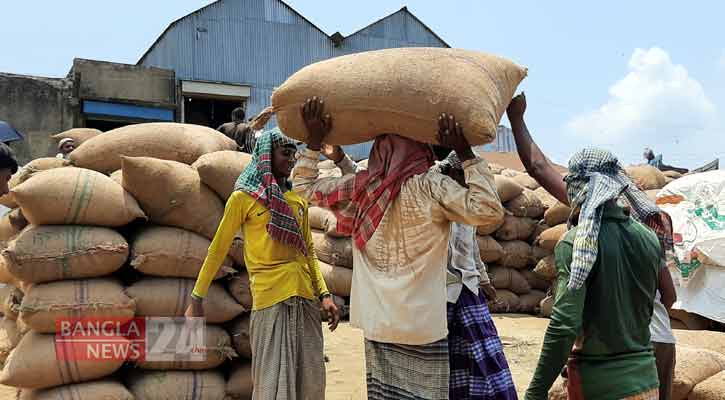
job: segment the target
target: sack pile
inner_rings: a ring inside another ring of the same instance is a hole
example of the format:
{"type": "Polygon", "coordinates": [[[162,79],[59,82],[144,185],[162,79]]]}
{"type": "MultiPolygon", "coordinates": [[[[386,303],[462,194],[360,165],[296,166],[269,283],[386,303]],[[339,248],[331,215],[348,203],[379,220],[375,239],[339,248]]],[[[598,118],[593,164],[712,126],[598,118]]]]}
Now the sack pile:
{"type": "MultiPolygon", "coordinates": [[[[0,384],[19,387],[19,398],[90,398],[147,399],[201,397],[206,399],[249,398],[252,389],[248,326],[252,300],[243,259],[243,238],[238,235],[204,302],[207,317],[205,362],[176,361],[80,360],[59,360],[66,348],[58,342],[56,321],[60,318],[112,318],[116,322],[138,317],[183,317],[196,279],[234,183],[251,156],[236,152],[236,143],[210,128],[185,124],[157,123],[128,126],[104,133],[66,132],[63,137],[84,133],[70,163],[56,159],[37,159],[17,173],[10,194],[0,200],[14,209],[0,220],[0,280],[7,285],[0,289],[0,361],[4,363],[0,376],[0,384]]],[[[337,262],[342,262],[335,247],[330,249],[337,262]]]]}

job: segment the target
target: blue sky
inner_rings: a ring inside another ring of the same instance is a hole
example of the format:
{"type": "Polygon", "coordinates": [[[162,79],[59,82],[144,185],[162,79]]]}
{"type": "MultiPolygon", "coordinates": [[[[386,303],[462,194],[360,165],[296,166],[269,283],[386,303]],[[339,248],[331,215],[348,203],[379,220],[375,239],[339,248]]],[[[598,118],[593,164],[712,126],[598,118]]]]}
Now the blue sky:
{"type": "MultiPolygon", "coordinates": [[[[720,115],[725,106],[725,36],[721,19],[725,12],[725,2],[622,1],[595,2],[553,1],[450,1],[410,0],[406,3],[388,0],[345,1],[319,0],[288,0],[290,5],[329,34],[339,31],[347,35],[405,5],[453,47],[492,52],[512,59],[529,68],[529,76],[521,86],[528,98],[527,122],[536,140],[556,161],[565,162],[573,151],[584,146],[595,145],[614,150],[626,164],[641,159],[642,148],[647,145],[664,154],[665,162],[691,168],[725,154],[725,119],[720,115]]],[[[0,71],[47,76],[64,76],[75,57],[134,63],[170,22],[210,2],[199,0],[52,1],[24,0],[3,3],[3,22],[0,26],[0,71]]]]}

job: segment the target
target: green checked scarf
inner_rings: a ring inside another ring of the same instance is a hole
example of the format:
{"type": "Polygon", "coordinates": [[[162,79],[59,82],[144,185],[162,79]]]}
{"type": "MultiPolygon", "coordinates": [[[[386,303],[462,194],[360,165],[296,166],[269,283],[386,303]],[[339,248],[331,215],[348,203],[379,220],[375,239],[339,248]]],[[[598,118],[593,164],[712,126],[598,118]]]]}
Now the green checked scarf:
{"type": "Polygon", "coordinates": [[[597,258],[598,252],[598,239],[603,209],[603,205],[610,200],[619,199],[621,195],[630,206],[634,216],[654,230],[662,244],[665,257],[671,252],[672,244],[671,222],[667,216],[641,191],[634,184],[625,173],[617,158],[607,150],[589,148],[576,153],[569,162],[569,173],[565,178],[567,185],[567,193],[572,210],[580,209],[577,232],[573,244],[573,255],[568,288],[574,290],[582,287],[597,258]]]}
{"type": "MultiPolygon", "coordinates": [[[[284,135],[277,127],[261,134],[256,143],[251,161],[238,178],[235,184],[234,190],[246,192],[271,211],[271,217],[266,229],[272,239],[292,247],[307,255],[307,247],[299,225],[291,208],[284,197],[284,192],[276,180],[272,172],[272,150],[281,146],[294,145],[296,148],[296,142],[284,135]]],[[[285,191],[291,189],[289,182],[284,182],[285,191]]]]}

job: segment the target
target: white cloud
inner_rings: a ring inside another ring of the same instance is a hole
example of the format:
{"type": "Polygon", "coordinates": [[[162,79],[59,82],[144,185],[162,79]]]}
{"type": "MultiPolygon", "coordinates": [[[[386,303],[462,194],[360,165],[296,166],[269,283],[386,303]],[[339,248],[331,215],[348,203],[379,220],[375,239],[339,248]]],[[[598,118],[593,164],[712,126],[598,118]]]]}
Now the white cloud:
{"type": "MultiPolygon", "coordinates": [[[[707,97],[701,84],[690,76],[684,66],[673,63],[668,53],[657,47],[647,49],[635,49],[629,61],[627,75],[609,88],[609,99],[596,110],[574,117],[568,121],[567,128],[578,137],[592,144],[618,149],[631,155],[640,154],[643,146],[655,147],[657,151],[675,150],[695,135],[699,137],[705,134],[714,138],[715,132],[710,133],[716,118],[716,108],[712,101],[707,97]]],[[[721,61],[725,63],[725,53],[721,61]]]]}

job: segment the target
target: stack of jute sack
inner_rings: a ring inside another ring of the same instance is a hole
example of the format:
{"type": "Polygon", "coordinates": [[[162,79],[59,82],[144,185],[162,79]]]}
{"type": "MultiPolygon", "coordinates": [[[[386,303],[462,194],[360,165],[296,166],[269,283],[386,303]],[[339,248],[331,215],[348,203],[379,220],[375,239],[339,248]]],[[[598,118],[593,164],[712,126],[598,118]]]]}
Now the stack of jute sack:
{"type": "Polygon", "coordinates": [[[236,179],[251,157],[235,151],[236,143],[210,128],[183,124],[155,123],[129,126],[88,138],[72,153],[70,163],[41,158],[19,172],[10,194],[0,200],[15,209],[0,220],[0,240],[4,240],[0,269],[0,278],[9,285],[2,289],[4,319],[0,323],[0,356],[8,356],[0,376],[0,383],[22,388],[22,399],[67,397],[96,398],[177,399],[196,393],[205,399],[248,398],[252,391],[248,326],[251,296],[243,258],[243,239],[238,235],[204,302],[207,319],[205,362],[142,361],[125,363],[123,359],[81,360],[63,357],[64,346],[56,340],[57,320],[65,318],[108,318],[121,322],[136,317],[176,317],[184,313],[197,276],[236,179]]]}

